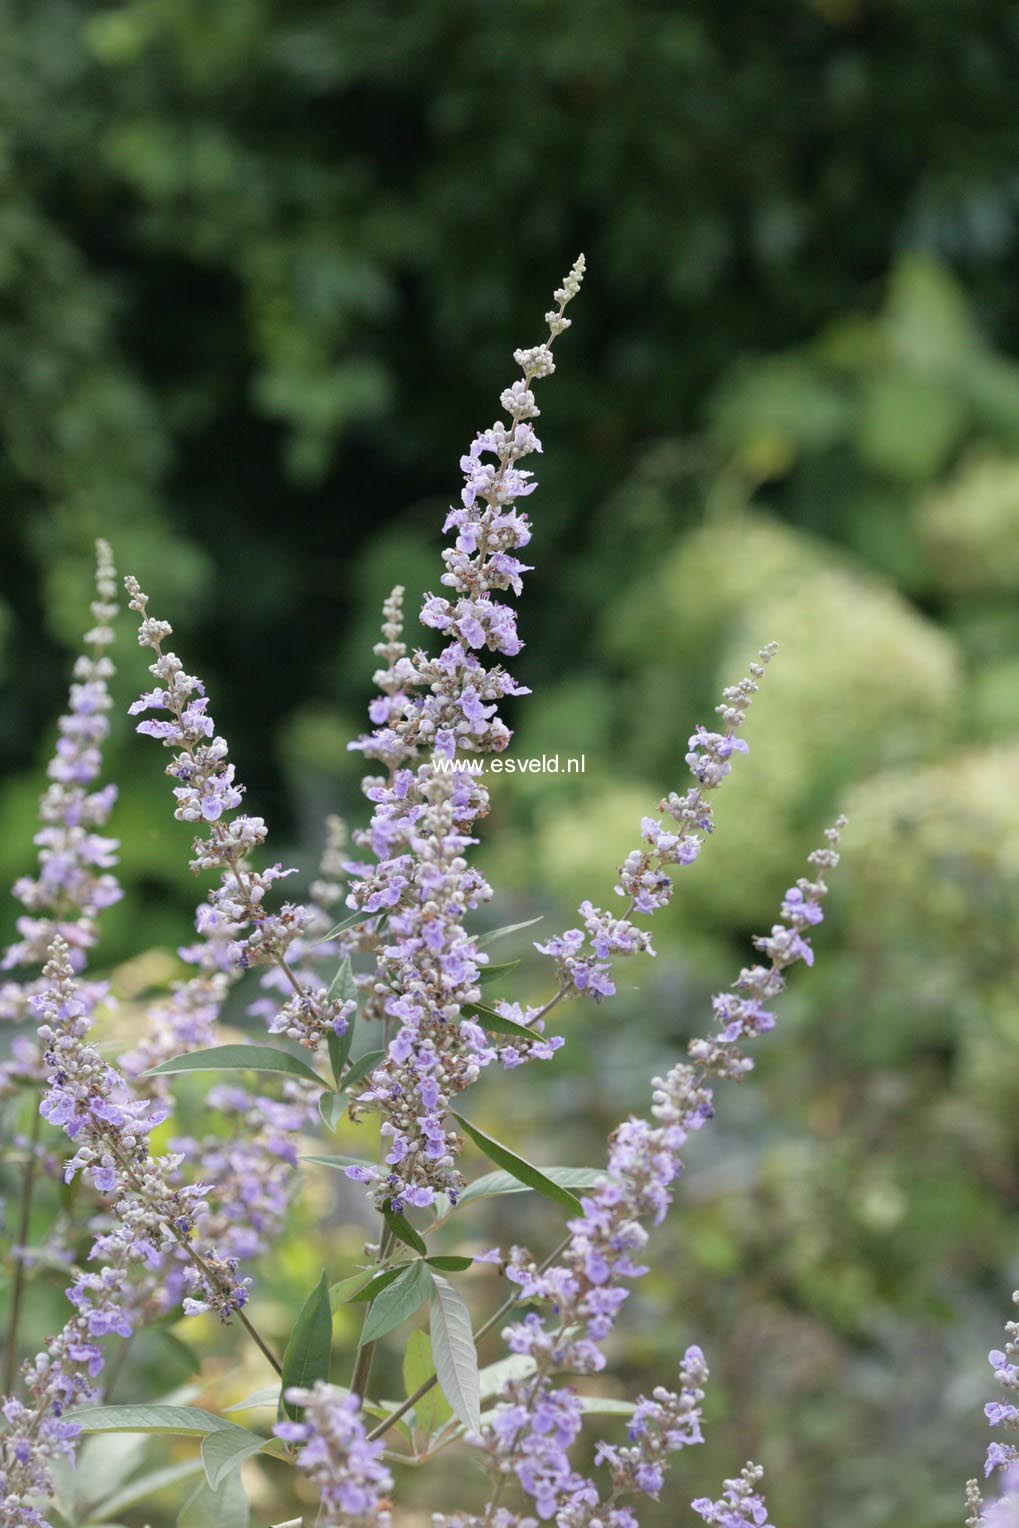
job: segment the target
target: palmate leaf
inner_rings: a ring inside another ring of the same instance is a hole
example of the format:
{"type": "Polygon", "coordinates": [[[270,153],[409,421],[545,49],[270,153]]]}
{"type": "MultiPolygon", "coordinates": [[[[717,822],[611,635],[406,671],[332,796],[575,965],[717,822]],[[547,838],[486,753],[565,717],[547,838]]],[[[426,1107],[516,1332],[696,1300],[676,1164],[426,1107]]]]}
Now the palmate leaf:
{"type": "Polygon", "coordinates": [[[298,1416],[299,1408],[285,1400],[285,1392],[291,1385],[310,1389],[318,1379],[328,1379],[329,1363],[332,1338],[332,1317],[327,1276],[324,1270],[317,1285],[307,1297],[294,1325],[283,1359],[281,1384],[282,1406],[291,1418],[298,1416]]]}
{"type": "Polygon", "coordinates": [[[143,1076],[172,1075],[190,1072],[237,1070],[276,1073],[298,1077],[324,1088],[328,1085],[315,1071],[299,1058],[285,1051],[265,1045],[230,1044],[190,1052],[163,1062],[146,1072],[143,1076]]]}
{"type": "Polygon", "coordinates": [[[459,1293],[442,1275],[433,1273],[434,1298],[432,1302],[430,1330],[432,1352],[438,1383],[454,1414],[472,1432],[480,1428],[480,1391],[478,1361],[469,1309],[459,1293]]]}
{"type": "Polygon", "coordinates": [[[574,1194],[533,1165],[490,1137],[455,1111],[450,1111],[472,1141],[499,1167],[528,1188],[533,1189],[577,1216],[582,1212],[582,1206],[574,1194]]]}
{"type": "Polygon", "coordinates": [[[420,1261],[408,1265],[373,1301],[359,1340],[359,1346],[379,1339],[415,1313],[432,1296],[432,1279],[426,1265],[420,1261]]]}

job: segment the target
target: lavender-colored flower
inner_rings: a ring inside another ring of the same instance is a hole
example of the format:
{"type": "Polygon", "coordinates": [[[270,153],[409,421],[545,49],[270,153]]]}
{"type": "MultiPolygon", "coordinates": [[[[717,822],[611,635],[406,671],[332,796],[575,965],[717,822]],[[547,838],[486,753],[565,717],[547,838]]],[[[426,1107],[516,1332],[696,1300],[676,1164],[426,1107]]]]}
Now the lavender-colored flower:
{"type": "Polygon", "coordinates": [[[79,1172],[109,1204],[113,1217],[112,1227],[97,1236],[91,1257],[120,1266],[124,1258],[155,1268],[174,1244],[186,1248],[190,1259],[185,1279],[192,1293],[183,1304],[188,1314],[215,1308],[224,1321],[248,1301],[247,1282],[238,1277],[236,1260],[206,1246],[199,1253],[192,1241],[197,1220],[207,1206],[203,1185],[177,1185],[181,1156],[151,1156],[147,1136],[166,1116],[165,1108],[134,1096],[125,1080],[87,1038],[94,1022],[74,979],[66,945],[57,935],[44,971],[46,991],[33,1001],[42,1022],[38,1028],[49,1085],[40,1112],[50,1124],[64,1131],[77,1149],[64,1170],[69,1183],[79,1172]]]}
{"type": "MultiPolygon", "coordinates": [[[[838,864],[837,844],[843,821],[828,832],[826,846],[809,856],[814,878],[799,881],[800,899],[787,895],[783,906],[789,922],[776,924],[769,935],[754,942],[769,955],[769,964],[744,967],[731,991],[714,998],[717,1033],[689,1044],[689,1059],[653,1081],[652,1120],[630,1118],[612,1134],[606,1175],[582,1201],[582,1215],[569,1222],[570,1238],[558,1261],[540,1269],[523,1249],[513,1248],[506,1271],[523,1301],[543,1303],[552,1313],[547,1321],[532,1313],[507,1328],[503,1334],[512,1352],[534,1359],[534,1376],[508,1382],[481,1440],[495,1481],[511,1468],[534,1502],[539,1518],[550,1516],[552,1474],[559,1481],[555,1512],[571,1511],[567,1524],[581,1523],[591,1499],[591,1485],[563,1468],[537,1476],[530,1461],[536,1418],[553,1389],[553,1375],[565,1372],[585,1374],[599,1371],[606,1363],[601,1348],[628,1296],[627,1284],[647,1271],[640,1258],[649,1237],[647,1226],[661,1223],[672,1200],[672,1187],[682,1170],[680,1151],[692,1131],[699,1130],[713,1114],[713,1082],[725,1078],[741,1079],[754,1065],[740,1045],[771,1027],[772,1015],[763,1005],[784,990],[784,970],[806,956],[803,930],[818,920],[804,908],[819,909],[827,890],[824,875],[838,864]]],[[[651,1462],[645,1482],[657,1479],[651,1462]]],[[[538,1445],[544,1459],[548,1443],[538,1445]]]]}
{"type": "Polygon", "coordinates": [[[345,1032],[353,1004],[331,998],[320,983],[301,983],[291,965],[292,946],[307,935],[311,915],[306,907],[287,902],[274,914],[263,905],[275,882],[296,872],[276,865],[258,872],[247,862],[250,852],[264,843],[267,832],[263,819],[238,812],[243,798],[225,740],[217,735],[202,682],[185,672],[175,653],[163,651],[163,643],[173,632],[169,624],[147,616],[148,600],[133,577],[126,579],[130,608],[140,615],[139,646],[151,648],[157,656],[149,671],[160,684],[131,705],[131,715],[152,710],[165,713],[168,719],[146,719],[136,729],[155,738],[174,753],[166,772],[175,780],[176,819],[205,826],[208,835],[194,839],[193,871],[216,870],[221,878],[198,917],[199,933],[216,933],[227,969],[245,970],[254,965],[277,966],[288,984],[287,996],[269,1020],[269,1031],[293,1036],[315,1051],[330,1035],[345,1032]]]}
{"type": "Polygon", "coordinates": [[[723,1497],[713,1502],[708,1498],[700,1498],[693,1501],[691,1506],[705,1522],[717,1528],[774,1528],[769,1522],[766,1502],[757,1489],[764,1473],[762,1467],[750,1462],[742,1469],[739,1477],[724,1481],[723,1497]]]}
{"type": "Polygon", "coordinates": [[[316,1521],[323,1528],[389,1528],[391,1520],[388,1498],[393,1482],[388,1468],[379,1460],[385,1445],[368,1441],[359,1397],[320,1380],[310,1389],[292,1387],[285,1392],[286,1401],[303,1409],[302,1420],[277,1422],[273,1432],[284,1441],[297,1445],[296,1464],[319,1488],[322,1503],[316,1521]]]}
{"type": "MultiPolygon", "coordinates": [[[[107,684],[115,669],[107,651],[113,641],[112,622],[117,613],[115,572],[108,543],[96,542],[96,597],[91,605],[92,625],[83,638],[84,652],[75,662],[67,712],[59,719],[56,751],[47,768],[50,783],[38,806],[42,826],[34,839],[39,850],[37,875],[19,878],[12,891],[27,911],[17,921],[18,940],[7,948],[0,963],[2,970],[42,966],[56,933],[66,941],[74,968],[80,971],[96,938],[99,914],[123,895],[112,870],[116,862],[117,841],[102,833],[117,796],[114,784],[94,789],[102,764],[102,748],[109,731],[108,713],[111,703],[107,684]]],[[[0,1020],[18,1021],[31,1016],[30,1001],[40,983],[8,981],[0,989],[0,1020]]]]}
{"type": "Polygon", "coordinates": [[[381,692],[370,708],[375,730],[352,745],[389,772],[365,779],[363,789],[374,807],[370,828],[356,839],[375,859],[356,866],[348,905],[370,919],[386,916],[385,933],[378,945],[374,988],[380,1002],[370,1004],[366,1015],[400,1027],[355,1107],[382,1113],[387,1161],[376,1172],[354,1169],[381,1204],[426,1206],[441,1192],[455,1202],[464,1181],[455,1165],[461,1141],[447,1123],[448,1102],[476,1079],[482,1068],[501,1058],[509,1066],[551,1055],[557,1042],[547,1041],[537,1009],[522,1018],[535,1032],[534,1042],[491,1040],[468,1013],[480,997],[477,974],[486,960],[462,925],[466,914],[491,897],[489,885],[467,864],[476,822],[488,812],[488,791],[478,778],[446,773],[434,761],[504,750],[512,734],[498,713],[503,697],[524,693],[499,662],[486,666],[485,655],[514,656],[521,648],[512,608],[492,597],[501,590],[519,593],[526,566],[515,556],[530,540],[530,525],[515,503],[537,487],[521,462],[541,449],[532,424],[538,413],[531,384],[554,371],[551,343],[569,324],[563,311],[579,290],[585,263],[580,259],[555,295],[547,343],[514,353],[523,375],[500,398],[508,417],[480,434],[461,460],[464,482],[460,505],[450,510],[445,527],[455,538],[444,554],[446,596],[427,595],[421,610],[422,623],[443,635],[439,656],[407,655],[402,639],[401,591],[394,591],[384,609],[383,641],[375,650],[386,666],[375,675],[381,692]],[[425,749],[434,758],[416,763],[425,749]]]}
{"type": "MultiPolygon", "coordinates": [[[[1006,1325],[1006,1342],[1003,1350],[997,1348],[989,1353],[989,1360],[997,1382],[1002,1389],[1004,1399],[987,1403],[984,1410],[990,1425],[1013,1435],[1019,1435],[1019,1321],[1009,1321],[1006,1325]]],[[[1019,1467],[1019,1445],[1012,1442],[996,1442],[988,1446],[985,1462],[985,1475],[989,1477],[995,1469],[1009,1471],[1019,1467]]],[[[1013,1293],[1013,1303],[1019,1306],[1019,1289],[1013,1293]]]]}
{"type": "MultiPolygon", "coordinates": [[[[536,949],[556,962],[562,996],[589,995],[599,1002],[616,994],[611,965],[615,956],[654,952],[650,934],[632,922],[632,914],[651,915],[669,903],[675,887],[671,869],[692,864],[700,852],[704,836],[713,831],[713,812],[710,795],[730,773],[732,754],[748,752],[748,744],[738,736],[767,665],[778,648],[773,644],[764,648],[744,679],[725,690],[716,711],[724,723],[724,732],[709,732],[700,726],[691,738],[686,760],[697,783],[682,797],[674,792],[659,803],[659,811],[671,817],[676,827],[665,828],[661,819],[646,817],[641,821],[642,848],[632,850],[620,870],[615,892],[627,902],[619,918],[585,900],[579,909],[585,928],[574,928],[535,945],[536,949]]],[[[812,905],[805,922],[818,921],[821,912],[812,905]]],[[[801,893],[795,888],[787,895],[794,900],[801,893]]]]}

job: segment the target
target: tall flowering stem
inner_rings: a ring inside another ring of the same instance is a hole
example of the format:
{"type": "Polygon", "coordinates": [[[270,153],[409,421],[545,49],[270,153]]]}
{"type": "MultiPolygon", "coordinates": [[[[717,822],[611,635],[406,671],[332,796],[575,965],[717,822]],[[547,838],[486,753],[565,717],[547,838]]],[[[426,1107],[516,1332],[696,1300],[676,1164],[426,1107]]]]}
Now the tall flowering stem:
{"type": "MultiPolygon", "coordinates": [[[[1013,1523],[1019,1523],[1019,1442],[996,1440],[989,1444],[986,1452],[984,1473],[988,1478],[998,1471],[1001,1494],[999,1499],[985,1508],[977,1482],[969,1481],[967,1487],[967,1503],[970,1510],[966,1528],[1013,1528],[1013,1523]]],[[[1003,1394],[1001,1399],[987,1403],[985,1411],[990,1426],[1002,1429],[1012,1437],[1019,1438],[1019,1321],[1009,1321],[1006,1325],[1006,1341],[1003,1349],[993,1349],[987,1357],[1003,1394]]],[[[1012,1296],[1014,1304],[1019,1308],[1019,1289],[1012,1296]]]]}
{"type": "Polygon", "coordinates": [[[445,645],[437,657],[405,653],[400,625],[401,591],[395,591],[385,610],[384,642],[376,651],[387,663],[376,677],[381,692],[370,708],[375,730],[351,746],[386,766],[387,775],[366,777],[363,790],[374,808],[370,826],[357,840],[375,859],[360,865],[347,904],[367,917],[386,914],[385,935],[378,950],[374,987],[382,1015],[398,1029],[355,1109],[379,1112],[388,1149],[381,1169],[353,1168],[350,1175],[366,1180],[378,1205],[425,1207],[443,1193],[455,1204],[464,1184],[456,1163],[462,1145],[447,1108],[494,1060],[512,1066],[553,1054],[539,1018],[516,1042],[490,1037],[469,1012],[481,997],[477,978],[486,958],[463,925],[465,916],[491,897],[491,888],[467,862],[476,823],[487,813],[490,799],[482,781],[442,770],[457,755],[503,751],[512,736],[498,709],[503,698],[526,693],[499,661],[486,665],[486,654],[513,658],[521,649],[513,607],[495,596],[508,591],[519,596],[527,567],[516,554],[530,542],[530,524],[517,502],[531,495],[537,485],[522,462],[542,449],[532,423],[539,415],[532,386],[555,371],[551,346],[570,324],[564,310],[580,289],[585,264],[580,257],[556,294],[545,342],[514,353],[522,375],[500,396],[506,416],[478,435],[461,461],[464,482],[459,505],[451,509],[444,526],[454,540],[444,553],[443,583],[451,596],[429,594],[422,603],[421,623],[440,633],[445,645]]]}
{"type": "MultiPolygon", "coordinates": [[[[744,967],[731,990],[713,998],[716,1032],[689,1044],[689,1059],[653,1081],[651,1120],[630,1118],[612,1134],[606,1177],[582,1202],[583,1214],[569,1223],[570,1238],[559,1261],[541,1270],[524,1249],[514,1249],[506,1271],[523,1301],[543,1304],[553,1315],[544,1319],[534,1312],[503,1332],[512,1351],[534,1360],[530,1378],[511,1380],[502,1390],[496,1410],[477,1441],[485,1453],[495,1488],[483,1522],[493,1526],[507,1482],[515,1476],[543,1519],[556,1515],[557,1522],[570,1528],[591,1528],[605,1506],[595,1486],[572,1469],[568,1452],[580,1429],[583,1409],[572,1391],[553,1387],[555,1374],[592,1374],[604,1367],[603,1344],[629,1295],[628,1283],[648,1271],[638,1259],[648,1241],[648,1226],[662,1223],[683,1165],[679,1153],[692,1131],[699,1130],[714,1113],[713,1083],[722,1079],[741,1080],[754,1066],[743,1052],[742,1043],[773,1028],[774,1016],[766,1005],[784,989],[786,969],[799,961],[813,964],[808,932],[821,921],[827,873],[837,865],[841,819],[827,834],[826,846],[810,855],[811,877],[803,877],[783,899],[782,920],[754,942],[768,962],[744,967]]],[[[612,1523],[610,1528],[626,1528],[625,1519],[612,1523]]]]}
{"type": "Polygon", "coordinates": [[[145,711],[167,712],[167,719],[146,719],[136,729],[153,737],[174,753],[166,772],[175,780],[176,819],[208,828],[207,836],[195,838],[191,869],[196,873],[214,869],[221,877],[198,915],[199,933],[215,932],[227,964],[240,971],[255,965],[276,966],[287,983],[288,995],[269,1020],[269,1032],[289,1034],[314,1052],[333,1034],[345,1034],[354,1004],[330,999],[324,986],[299,980],[290,961],[291,946],[306,934],[311,915],[300,905],[286,902],[277,913],[270,913],[263,904],[275,881],[295,873],[277,864],[259,872],[248,864],[248,855],[263,844],[268,833],[263,819],[238,812],[245,792],[236,779],[225,739],[217,735],[202,682],[185,672],[177,655],[162,648],[173,627],[147,615],[148,599],[132,576],[126,579],[130,608],[140,616],[138,643],[156,653],[150,671],[160,684],[130,706],[132,715],[145,711]]]}
{"type": "MultiPolygon", "coordinates": [[[[27,911],[17,921],[18,939],[5,950],[0,969],[37,968],[46,961],[49,944],[58,933],[66,941],[76,968],[80,970],[96,940],[99,914],[123,895],[112,869],[116,862],[117,840],[101,834],[118,795],[114,784],[92,790],[102,767],[102,748],[109,731],[109,681],[115,669],[108,652],[114,638],[112,623],[117,613],[115,572],[110,546],[103,539],[96,542],[95,596],[90,608],[92,623],[83,640],[84,651],[75,661],[67,711],[59,720],[56,750],[47,770],[50,782],[38,806],[42,827],[36,835],[38,875],[19,878],[12,891],[27,911]]],[[[25,1280],[24,1248],[29,1232],[39,1149],[40,1115],[34,1107],[12,1252],[15,1265],[4,1353],[3,1389],[9,1392],[14,1385],[19,1327],[25,1280]]],[[[21,1033],[14,1038],[10,1059],[0,1066],[0,1100],[42,1080],[41,1052],[35,1038],[21,1033]]],[[[25,980],[5,980],[0,988],[0,1020],[16,1023],[32,1016],[32,1000],[43,988],[38,977],[25,980]]]]}

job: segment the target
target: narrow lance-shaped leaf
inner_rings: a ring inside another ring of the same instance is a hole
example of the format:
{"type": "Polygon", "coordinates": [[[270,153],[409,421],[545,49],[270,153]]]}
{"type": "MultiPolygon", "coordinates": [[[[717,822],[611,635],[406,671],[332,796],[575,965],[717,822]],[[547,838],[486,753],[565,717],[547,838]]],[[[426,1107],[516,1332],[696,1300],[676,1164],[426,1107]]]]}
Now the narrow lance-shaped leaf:
{"type": "MultiPolygon", "coordinates": [[[[406,1348],[403,1363],[403,1374],[406,1396],[411,1396],[436,1374],[429,1334],[420,1328],[412,1333],[406,1348]]],[[[415,1430],[421,1444],[425,1444],[442,1425],[452,1417],[452,1411],[439,1386],[436,1384],[414,1403],[415,1430]]]]}
{"type": "Polygon", "coordinates": [[[480,936],[476,942],[479,947],[483,947],[501,938],[506,937],[533,926],[542,920],[543,914],[534,918],[517,923],[501,927],[480,936]]]}
{"type": "Polygon", "coordinates": [[[385,1052],[379,1048],[365,1054],[353,1064],[339,1085],[340,1089],[345,1092],[349,1090],[375,1069],[379,1062],[384,1058],[385,1052]]]}
{"type": "Polygon", "coordinates": [[[492,1161],[520,1182],[577,1215],[583,1210],[580,1201],[567,1189],[556,1183],[539,1169],[487,1135],[455,1111],[451,1111],[469,1137],[492,1161]]]}
{"type": "Polygon", "coordinates": [[[236,1070],[276,1073],[298,1077],[322,1087],[327,1086],[323,1078],[299,1058],[277,1048],[265,1045],[230,1044],[191,1052],[166,1060],[142,1075],[149,1076],[179,1074],[189,1072],[236,1070]]]}
{"type": "Polygon", "coordinates": [[[84,1433],[121,1432],[161,1433],[182,1435],[203,1435],[235,1426],[220,1417],[195,1407],[153,1404],[141,1405],[84,1406],[66,1414],[66,1419],[77,1423],[84,1433]]]}
{"type": "Polygon", "coordinates": [[[208,1435],[202,1440],[201,1457],[207,1480],[213,1491],[217,1490],[225,1477],[246,1459],[266,1449],[279,1450],[279,1440],[260,1436],[241,1428],[237,1427],[230,1430],[224,1429],[208,1435]]]}
{"type": "Polygon", "coordinates": [[[327,1276],[324,1270],[318,1283],[308,1296],[293,1328],[283,1359],[281,1389],[284,1395],[282,1405],[289,1416],[296,1417],[298,1409],[285,1400],[285,1391],[292,1386],[310,1388],[318,1379],[328,1379],[329,1361],[332,1336],[332,1317],[327,1276]]]}
{"type": "MultiPolygon", "coordinates": [[[[333,1078],[338,1085],[349,1056],[353,1039],[356,1011],[348,1017],[346,1030],[341,1036],[330,1031],[327,1041],[328,1050],[333,1078]]],[[[338,1000],[342,1002],[357,1001],[357,990],[348,956],[341,963],[327,993],[329,1001],[338,1000]]]]}
{"type": "MultiPolygon", "coordinates": [[[[527,1192],[532,1187],[505,1171],[496,1171],[482,1176],[468,1184],[459,1199],[457,1209],[469,1202],[485,1198],[527,1192]]],[[[564,1167],[555,1166],[541,1168],[542,1175],[551,1182],[567,1189],[585,1189],[594,1187],[607,1176],[604,1169],[564,1167]]]]}
{"type": "Polygon", "coordinates": [[[370,1309],[359,1342],[359,1346],[377,1340],[399,1325],[416,1311],[430,1298],[432,1291],[431,1277],[426,1266],[419,1261],[411,1264],[387,1287],[378,1294],[370,1309]]]}
{"type": "Polygon", "coordinates": [[[501,1015],[486,1005],[475,1003],[466,1005],[462,1011],[464,1015],[469,1017],[485,1029],[495,1033],[505,1034],[526,1042],[531,1043],[542,1038],[540,1032],[501,1015]]]}
{"type": "Polygon", "coordinates": [[[427,1254],[427,1246],[423,1238],[411,1224],[406,1220],[405,1216],[394,1211],[391,1206],[391,1201],[387,1200],[383,1206],[383,1213],[387,1226],[397,1239],[409,1246],[423,1256],[427,1254]]]}
{"type": "Polygon", "coordinates": [[[480,968],[478,976],[478,985],[487,986],[503,978],[520,965],[519,959],[509,962],[485,966],[480,968]]]}
{"type": "Polygon", "coordinates": [[[250,1507],[239,1473],[228,1474],[219,1489],[213,1490],[204,1480],[186,1503],[177,1519],[177,1528],[250,1528],[250,1507]]]}
{"type": "Polygon", "coordinates": [[[477,1355],[469,1310],[458,1291],[443,1276],[432,1273],[434,1289],[430,1327],[432,1351],[438,1382],[455,1415],[473,1432],[480,1428],[480,1387],[477,1355]]]}
{"type": "Polygon", "coordinates": [[[372,1300],[401,1274],[409,1265],[405,1262],[374,1275],[370,1270],[364,1270],[331,1286],[330,1291],[331,1306],[334,1312],[340,1305],[347,1303],[358,1303],[372,1300]]]}

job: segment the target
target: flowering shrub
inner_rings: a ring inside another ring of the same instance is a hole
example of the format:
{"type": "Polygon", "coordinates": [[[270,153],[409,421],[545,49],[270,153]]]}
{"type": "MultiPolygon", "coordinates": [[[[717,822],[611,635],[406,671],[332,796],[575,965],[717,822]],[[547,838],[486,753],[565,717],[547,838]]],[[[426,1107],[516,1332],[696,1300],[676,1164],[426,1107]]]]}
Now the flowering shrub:
{"type": "MultiPolygon", "coordinates": [[[[102,832],[115,807],[116,787],[100,784],[117,591],[110,548],[99,542],[96,600],[42,801],[38,874],[14,886],[25,909],[5,958],[0,1015],[19,1027],[0,1078],[3,1097],[28,1088],[36,1103],[23,1183],[20,1242],[40,1170],[79,1184],[76,1204],[94,1236],[87,1267],[72,1269],[66,1326],[16,1372],[26,1255],[20,1247],[12,1287],[0,1453],[0,1528],[47,1528],[61,1473],[89,1432],[200,1434],[202,1459],[179,1476],[190,1481],[180,1528],[249,1522],[240,1464],[264,1452],[297,1471],[320,1528],[391,1524],[400,1466],[420,1466],[457,1443],[473,1451],[488,1475],[487,1502],[475,1511],[450,1498],[434,1528],[637,1528],[642,1500],[661,1496],[674,1455],[701,1442],[707,1364],[696,1346],[679,1358],[677,1384],[613,1407],[571,1383],[605,1368],[605,1346],[672,1202],[686,1140],[712,1120],[718,1084],[743,1081],[754,1065],[745,1046],[771,1029],[789,968],[810,964],[843,822],[832,826],[730,988],[713,998],[712,1029],[652,1085],[646,1115],[619,1122],[601,1169],[541,1169],[464,1117],[462,1096],[486,1069],[552,1062],[565,1037],[551,1032],[550,1016],[572,999],[612,1000],[620,958],[655,953],[647,920],[671,900],[678,872],[693,867],[713,830],[713,796],[748,749],[741,730],[775,648],[767,645],[717,706],[717,731],[697,726],[685,758],[693,782],[664,796],[619,869],[614,911],[583,901],[577,926],[535,941],[550,964],[552,993],[539,1006],[483,998],[487,981],[504,979],[471,915],[494,894],[468,857],[490,802],[483,774],[448,769],[449,761],[503,752],[512,739],[500,703],[526,693],[503,664],[522,647],[508,593],[520,594],[532,528],[520,504],[537,486],[524,462],[540,451],[534,385],[554,372],[553,350],[584,275],[580,258],[556,294],[544,342],[514,353],[521,375],[500,397],[505,417],[478,435],[461,461],[465,487],[447,518],[442,593],[425,596],[420,620],[441,638],[437,654],[404,644],[402,589],[385,601],[370,731],[352,744],[376,770],[362,782],[371,820],[352,835],[331,819],[321,871],[306,903],[279,899],[292,870],[265,861],[266,822],[244,811],[244,792],[204,687],[167,645],[172,635],[133,576],[125,584],[154,683],[130,708],[140,732],[167,750],[174,818],[194,828],[191,870],[213,880],[195,915],[196,942],[180,952],[195,973],[152,1002],[145,1037],[115,1065],[91,1037],[107,989],[88,974],[103,911],[117,901],[116,842],[102,832]],[[315,1156],[364,1188],[381,1224],[367,1266],[331,1270],[308,1295],[282,1354],[263,1337],[251,1308],[259,1254],[283,1233],[300,1181],[300,1150],[313,1132],[333,1133],[342,1119],[378,1122],[379,1157],[315,1156]],[[276,1426],[260,1433],[193,1406],[109,1404],[110,1351],[148,1323],[211,1312],[257,1348],[272,1372],[276,1426]],[[565,1216],[565,1235],[550,1252],[502,1246],[476,1256],[432,1252],[428,1236],[465,1201],[524,1189],[546,1197],[565,1216]],[[173,1117],[172,1077],[186,1073],[234,1074],[208,1093],[208,1107],[233,1119],[231,1133],[154,1145],[153,1132],[173,1117]],[[372,1393],[376,1345],[426,1306],[430,1330],[414,1332],[411,1393],[397,1404],[372,1393]],[[250,1009],[276,1043],[219,1044],[224,1001],[254,967],[260,984],[250,1009]],[[487,1261],[509,1286],[503,1305],[476,1329],[455,1275],[487,1261]],[[353,1301],[366,1307],[347,1386],[333,1379],[331,1309],[353,1301]],[[627,1442],[598,1441],[591,1474],[578,1468],[576,1445],[586,1418],[623,1409],[627,1442]],[[476,1341],[500,1322],[508,1355],[482,1371],[476,1341]],[[491,1159],[494,1171],[468,1182],[459,1163],[465,1138],[491,1159]],[[251,1093],[243,1078],[274,1076],[276,1094],[251,1093]]],[[[690,1510],[710,1525],[768,1524],[759,1466],[748,1462],[716,1499],[696,1497],[690,1510]]],[[[988,1449],[987,1472],[1001,1471],[1001,1496],[985,1508],[975,1484],[968,1486],[971,1525],[1015,1523],[1019,1447],[998,1441],[988,1449]]],[[[991,1424],[1019,1432],[1017,1327],[990,1360],[1008,1398],[987,1407],[991,1424]]]]}

